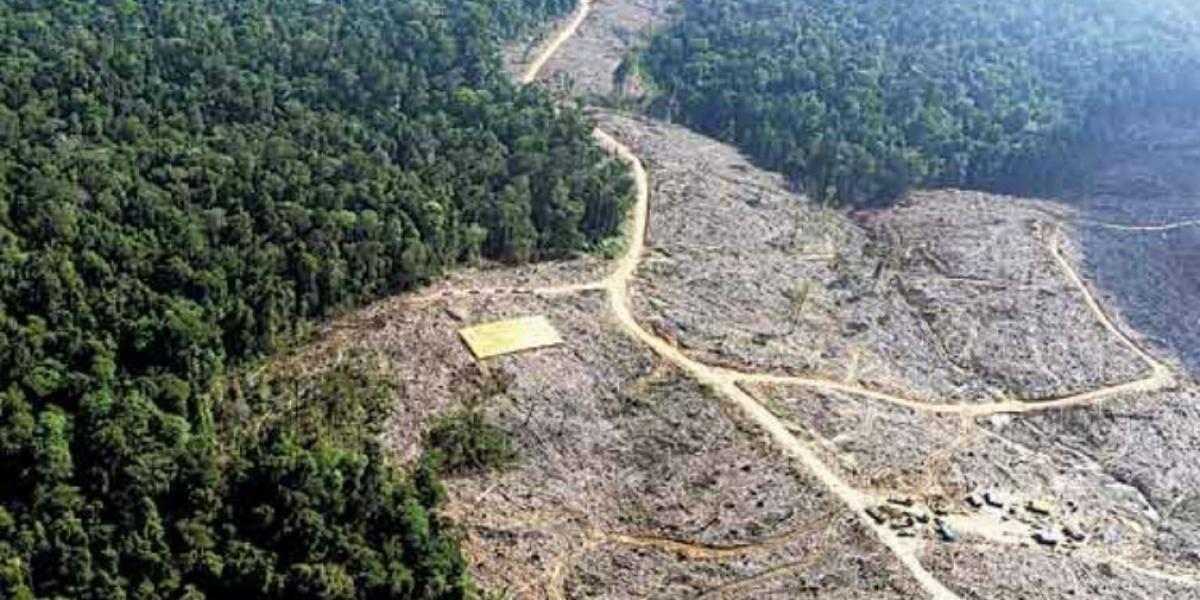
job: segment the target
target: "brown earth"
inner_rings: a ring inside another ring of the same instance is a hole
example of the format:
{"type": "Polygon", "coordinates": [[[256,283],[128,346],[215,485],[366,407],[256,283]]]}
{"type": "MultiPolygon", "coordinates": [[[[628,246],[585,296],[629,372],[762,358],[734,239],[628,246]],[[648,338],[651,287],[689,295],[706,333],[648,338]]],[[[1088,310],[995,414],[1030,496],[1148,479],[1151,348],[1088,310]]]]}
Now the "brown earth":
{"type": "MultiPolygon", "coordinates": [[[[1079,275],[1075,214],[1050,204],[958,191],[923,192],[895,209],[854,216],[813,206],[778,177],[756,169],[730,148],[673,126],[597,111],[601,142],[647,176],[623,259],[607,268],[594,259],[524,269],[465,272],[426,292],[386,301],[332,325],[301,358],[325,363],[356,347],[377,351],[401,387],[387,442],[402,460],[420,452],[421,431],[467,398],[501,390],[486,403],[491,419],[512,434],[520,459],[506,472],[451,479],[449,514],[462,526],[475,573],[484,585],[519,598],[1182,598],[1196,595],[1200,516],[1195,455],[1200,421],[1195,387],[1176,376],[1173,358],[1152,354],[1079,275]],[[546,314],[565,336],[564,346],[475,364],[455,335],[461,326],[526,314],[546,314]],[[936,508],[960,542],[943,541],[934,524],[913,519],[936,508]],[[965,496],[988,491],[1004,506],[972,506],[965,496]],[[1055,534],[1054,547],[1032,541],[1038,529],[1055,534]],[[1049,515],[1028,510],[1033,499],[1050,500],[1049,515]],[[1063,538],[1063,527],[1083,533],[1083,540],[1063,538]]],[[[600,2],[566,22],[561,53],[549,52],[551,68],[603,82],[642,25],[626,2],[600,2]]]]}

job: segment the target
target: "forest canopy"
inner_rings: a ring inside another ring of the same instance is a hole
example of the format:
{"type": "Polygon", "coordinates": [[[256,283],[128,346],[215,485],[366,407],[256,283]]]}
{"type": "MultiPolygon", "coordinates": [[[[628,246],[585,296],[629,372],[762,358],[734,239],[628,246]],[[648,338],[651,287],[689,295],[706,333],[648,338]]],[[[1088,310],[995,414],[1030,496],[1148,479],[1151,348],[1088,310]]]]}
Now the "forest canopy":
{"type": "Polygon", "coordinates": [[[626,174],[591,145],[591,126],[577,111],[556,107],[547,93],[517,87],[499,68],[497,40],[572,8],[567,0],[8,0],[0,4],[0,408],[0,596],[7,598],[145,599],[256,598],[464,598],[474,594],[452,531],[435,515],[441,491],[429,464],[408,476],[389,466],[369,433],[377,426],[379,389],[352,372],[334,371],[325,385],[343,416],[315,427],[270,417],[280,391],[225,393],[243,366],[294,341],[310,322],[433,279],[453,264],[489,259],[514,262],[567,255],[614,234],[631,192],[626,174]]]}
{"type": "Polygon", "coordinates": [[[1127,116],[1161,110],[1197,110],[1200,96],[1200,5],[1190,0],[684,0],[681,18],[654,37],[639,57],[639,67],[651,78],[659,93],[657,109],[692,127],[738,145],[767,166],[784,172],[816,199],[853,203],[898,197],[911,186],[963,186],[1005,191],[1047,190],[1076,175],[1090,152],[1118,134],[1127,116]]]}

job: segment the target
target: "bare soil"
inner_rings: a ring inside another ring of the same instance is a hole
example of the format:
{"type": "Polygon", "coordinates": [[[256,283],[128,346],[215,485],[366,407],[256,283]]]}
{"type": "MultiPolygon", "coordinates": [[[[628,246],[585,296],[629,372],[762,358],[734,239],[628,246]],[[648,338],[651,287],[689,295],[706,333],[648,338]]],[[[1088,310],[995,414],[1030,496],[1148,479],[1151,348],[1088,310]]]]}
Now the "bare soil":
{"type": "MultiPolygon", "coordinates": [[[[326,363],[355,348],[379,353],[400,387],[386,442],[402,462],[420,453],[422,434],[438,416],[460,410],[465,398],[484,395],[489,418],[511,433],[520,458],[508,471],[451,478],[447,514],[459,523],[479,582],[517,598],[1192,598],[1200,594],[1200,468],[1200,390],[1172,372],[1176,359],[1166,345],[1147,354],[1143,338],[1081,278],[1080,229],[1088,220],[1055,204],[957,191],[921,192],[893,210],[854,214],[825,209],[790,191],[783,179],[755,168],[733,149],[677,127],[598,110],[593,117],[650,175],[647,245],[638,242],[616,267],[593,258],[527,268],[466,270],[431,289],[383,302],[330,325],[297,359],[326,363]],[[546,314],[564,335],[565,345],[476,364],[456,336],[462,326],[528,314],[546,314]],[[1052,535],[1053,546],[1034,541],[1038,531],[1052,535]]],[[[599,95],[647,14],[665,15],[668,1],[596,2],[580,30],[550,61],[550,67],[589,84],[581,93],[599,95]]]]}
{"type": "Polygon", "coordinates": [[[962,533],[974,544],[995,543],[997,553],[1016,546],[1036,555],[1032,532],[1047,528],[1057,532],[1069,524],[1088,536],[1078,544],[1065,542],[1050,555],[1066,554],[1088,563],[1124,557],[1163,573],[1194,571],[1200,564],[1196,492],[1200,487],[1193,457],[1200,433],[1200,418],[1194,391],[1115,401],[1094,408],[1049,412],[1034,416],[964,419],[951,415],[924,414],[900,407],[864,403],[844,395],[762,387],[754,393],[820,447],[828,461],[860,489],[872,490],[881,502],[896,493],[911,497],[918,503],[945,507],[952,522],[960,516],[962,533]],[[1015,535],[991,540],[990,531],[974,532],[975,521],[985,526],[989,515],[1004,520],[1001,530],[1015,535]],[[969,497],[994,492],[1007,499],[1003,508],[971,506],[969,497]],[[1052,515],[1038,515],[1025,509],[1030,499],[1051,498],[1056,507],[1052,515]]]}
{"type": "Polygon", "coordinates": [[[387,441],[398,456],[412,458],[420,450],[420,434],[436,415],[450,413],[483,381],[455,334],[461,325],[527,314],[546,314],[565,336],[565,346],[497,359],[486,364],[487,378],[506,382],[506,392],[487,405],[493,421],[511,433],[521,460],[508,472],[450,480],[450,516],[465,528],[481,582],[494,589],[507,589],[524,598],[586,597],[609,598],[697,597],[729,585],[721,597],[761,597],[754,590],[795,587],[845,598],[914,597],[916,591],[849,511],[781,456],[756,430],[701,387],[622,334],[597,293],[551,299],[528,296],[479,295],[417,305],[398,301],[378,306],[309,350],[319,356],[360,347],[378,351],[403,388],[387,441]],[[732,594],[743,583],[747,595],[732,594]]]}
{"type": "Polygon", "coordinates": [[[1182,600],[1196,598],[1195,584],[1167,581],[1144,574],[1113,561],[1088,557],[1082,558],[1019,547],[999,550],[988,545],[967,542],[959,545],[939,545],[928,561],[938,575],[966,600],[1044,600],[1068,598],[1139,600],[1182,600]]]}

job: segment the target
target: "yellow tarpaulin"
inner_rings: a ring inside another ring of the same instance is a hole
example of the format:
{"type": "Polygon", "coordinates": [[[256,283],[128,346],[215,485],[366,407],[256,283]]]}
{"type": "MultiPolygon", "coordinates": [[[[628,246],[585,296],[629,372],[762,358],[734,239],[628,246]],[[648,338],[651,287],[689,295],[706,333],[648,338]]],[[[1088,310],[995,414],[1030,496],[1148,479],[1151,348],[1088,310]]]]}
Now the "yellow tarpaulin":
{"type": "Polygon", "coordinates": [[[459,334],[476,358],[483,359],[528,350],[563,344],[563,339],[551,323],[543,316],[533,316],[478,325],[460,330],[459,334]]]}

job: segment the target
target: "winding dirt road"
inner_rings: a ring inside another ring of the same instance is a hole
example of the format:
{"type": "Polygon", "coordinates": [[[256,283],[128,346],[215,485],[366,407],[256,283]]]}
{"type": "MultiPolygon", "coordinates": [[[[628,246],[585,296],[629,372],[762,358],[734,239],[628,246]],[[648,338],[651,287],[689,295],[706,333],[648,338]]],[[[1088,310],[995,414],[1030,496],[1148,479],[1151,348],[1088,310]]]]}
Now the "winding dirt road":
{"type": "MultiPolygon", "coordinates": [[[[627,225],[625,254],[616,261],[613,272],[601,281],[567,286],[520,290],[481,290],[437,293],[428,300],[432,301],[459,294],[500,293],[525,293],[549,296],[585,291],[603,290],[608,296],[610,310],[626,333],[739,408],[745,416],[767,433],[779,449],[799,462],[858,517],[897,558],[929,595],[936,600],[955,600],[959,598],[922,565],[918,557],[922,542],[902,539],[886,527],[876,524],[865,511],[876,499],[844,482],[820,457],[817,451],[794,434],[787,424],[741,388],[741,384],[761,383],[798,386],[893,404],[918,411],[961,415],[967,418],[998,414],[1020,414],[1093,404],[1120,395],[1164,389],[1176,384],[1171,369],[1139,346],[1136,341],[1117,326],[1064,255],[1057,239],[1048,248],[1067,279],[1082,293],[1089,308],[1104,329],[1116,336],[1147,365],[1148,373],[1144,378],[1073,395],[1030,402],[935,404],[913,400],[839,381],[743,372],[708,366],[687,356],[682,350],[644,328],[634,317],[630,304],[631,288],[644,253],[650,194],[648,174],[637,154],[606,131],[595,130],[596,143],[628,164],[636,184],[636,204],[627,225]]],[[[594,0],[581,0],[577,9],[519,78],[525,84],[533,83],[561,46],[573,37],[588,17],[594,0]]],[[[607,537],[611,541],[679,549],[679,543],[672,541],[607,537]]],[[[551,579],[561,582],[566,564],[561,564],[551,579]]]]}

